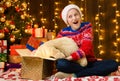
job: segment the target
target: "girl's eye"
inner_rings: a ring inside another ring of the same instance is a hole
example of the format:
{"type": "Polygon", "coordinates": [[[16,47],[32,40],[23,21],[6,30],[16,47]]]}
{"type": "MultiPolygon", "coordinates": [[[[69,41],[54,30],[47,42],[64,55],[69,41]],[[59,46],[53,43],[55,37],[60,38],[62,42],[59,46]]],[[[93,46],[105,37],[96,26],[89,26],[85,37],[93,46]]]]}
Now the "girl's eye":
{"type": "Polygon", "coordinates": [[[69,17],[70,18],[72,18],[71,14],[69,17]]]}
{"type": "Polygon", "coordinates": [[[77,16],[79,14],[74,14],[74,16],[77,16]]]}

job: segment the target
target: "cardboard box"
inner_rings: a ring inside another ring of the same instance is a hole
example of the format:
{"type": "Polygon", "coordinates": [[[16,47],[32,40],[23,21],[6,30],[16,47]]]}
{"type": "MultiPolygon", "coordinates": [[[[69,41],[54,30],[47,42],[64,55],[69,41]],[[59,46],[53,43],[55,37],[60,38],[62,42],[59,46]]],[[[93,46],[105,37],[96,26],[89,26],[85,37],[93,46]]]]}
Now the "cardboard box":
{"type": "Polygon", "coordinates": [[[34,80],[41,80],[52,75],[53,74],[54,64],[55,61],[44,59],[43,59],[36,57],[29,57],[27,56],[25,57],[26,56],[22,57],[22,61],[21,72],[21,78],[24,78],[34,80]]]}

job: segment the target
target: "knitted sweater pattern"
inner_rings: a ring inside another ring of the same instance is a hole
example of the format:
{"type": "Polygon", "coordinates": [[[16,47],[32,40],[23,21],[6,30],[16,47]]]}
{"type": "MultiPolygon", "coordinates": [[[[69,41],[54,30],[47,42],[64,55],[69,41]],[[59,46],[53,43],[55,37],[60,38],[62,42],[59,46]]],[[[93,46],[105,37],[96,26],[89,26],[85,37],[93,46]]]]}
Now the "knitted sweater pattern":
{"type": "Polygon", "coordinates": [[[59,33],[58,32],[57,38],[63,37],[67,37],[71,38],[75,41],[79,48],[79,49],[71,54],[71,55],[73,59],[73,60],[77,60],[83,57],[84,56],[86,56],[88,61],[95,61],[96,60],[93,50],[93,40],[92,27],[91,23],[87,22],[82,22],[80,28],[77,30],[72,30],[72,28],[70,26],[62,29],[59,33]]]}

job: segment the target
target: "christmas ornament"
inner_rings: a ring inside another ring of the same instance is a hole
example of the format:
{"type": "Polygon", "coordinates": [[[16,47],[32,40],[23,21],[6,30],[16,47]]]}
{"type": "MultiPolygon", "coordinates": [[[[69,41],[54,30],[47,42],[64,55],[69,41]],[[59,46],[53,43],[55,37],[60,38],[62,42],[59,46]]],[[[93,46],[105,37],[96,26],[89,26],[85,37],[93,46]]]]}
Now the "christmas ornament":
{"type": "Polygon", "coordinates": [[[21,19],[25,19],[25,16],[23,15],[21,15],[21,19]]]}
{"type": "Polygon", "coordinates": [[[17,2],[19,0],[14,0],[12,1],[17,2]]]}
{"type": "Polygon", "coordinates": [[[0,21],[3,22],[5,22],[5,17],[1,17],[0,21]]]}
{"type": "Polygon", "coordinates": [[[15,25],[13,24],[10,25],[11,29],[15,29],[15,25]]]}
{"type": "Polygon", "coordinates": [[[29,29],[25,29],[25,33],[31,34],[31,30],[29,29]]]}
{"type": "Polygon", "coordinates": [[[39,27],[38,24],[34,24],[34,28],[38,28],[39,27]]]}
{"type": "Polygon", "coordinates": [[[4,8],[2,7],[0,7],[0,13],[4,13],[4,8]]]}
{"type": "Polygon", "coordinates": [[[20,12],[20,9],[17,5],[15,8],[17,12],[20,12]]]}
{"type": "Polygon", "coordinates": [[[15,29],[15,22],[13,21],[11,21],[10,24],[11,29],[15,29]]]}
{"type": "Polygon", "coordinates": [[[5,1],[5,5],[8,7],[11,7],[11,3],[12,2],[8,1],[6,3],[5,1]]]}
{"type": "Polygon", "coordinates": [[[11,20],[10,22],[10,20],[6,20],[5,22],[6,26],[10,25],[11,20]]]}
{"type": "Polygon", "coordinates": [[[10,38],[11,43],[12,42],[15,42],[15,38],[10,38]]]}
{"type": "Polygon", "coordinates": [[[16,30],[11,32],[13,33],[11,34],[15,34],[20,33],[20,30],[16,30]]]}
{"type": "Polygon", "coordinates": [[[4,38],[5,35],[4,32],[0,32],[0,39],[4,38]]]}
{"type": "Polygon", "coordinates": [[[9,33],[9,29],[6,27],[4,27],[4,31],[5,33],[9,33]]]}
{"type": "Polygon", "coordinates": [[[27,9],[27,4],[28,3],[24,2],[21,4],[24,9],[27,9]]]}
{"type": "Polygon", "coordinates": [[[15,42],[15,35],[11,35],[10,37],[10,41],[13,42],[15,42]]]}
{"type": "Polygon", "coordinates": [[[31,24],[27,24],[26,26],[26,30],[27,29],[31,28],[31,24]]]}

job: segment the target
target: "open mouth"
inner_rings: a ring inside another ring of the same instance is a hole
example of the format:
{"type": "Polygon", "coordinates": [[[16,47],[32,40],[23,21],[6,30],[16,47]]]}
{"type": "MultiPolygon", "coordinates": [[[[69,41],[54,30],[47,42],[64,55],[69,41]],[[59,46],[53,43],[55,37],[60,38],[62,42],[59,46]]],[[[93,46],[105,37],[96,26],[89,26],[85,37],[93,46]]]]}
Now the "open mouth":
{"type": "Polygon", "coordinates": [[[73,24],[77,24],[78,22],[79,21],[75,21],[74,23],[73,21],[73,24]]]}

